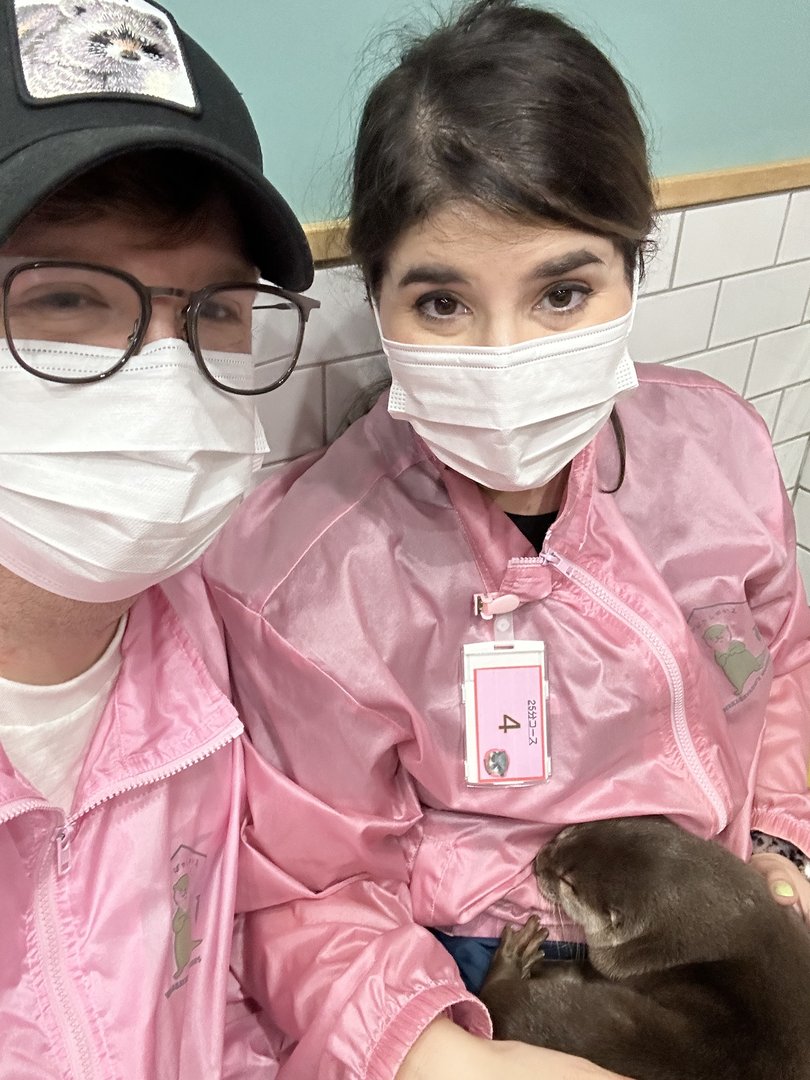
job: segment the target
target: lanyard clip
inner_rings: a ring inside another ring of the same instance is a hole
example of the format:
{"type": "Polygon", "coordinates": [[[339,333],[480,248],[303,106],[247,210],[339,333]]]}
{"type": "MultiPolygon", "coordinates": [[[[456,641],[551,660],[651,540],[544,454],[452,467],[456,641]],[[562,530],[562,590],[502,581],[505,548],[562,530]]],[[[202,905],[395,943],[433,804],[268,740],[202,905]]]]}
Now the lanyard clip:
{"type": "Polygon", "coordinates": [[[476,616],[488,621],[492,620],[496,616],[510,614],[516,610],[521,604],[519,597],[513,594],[474,594],[473,601],[473,609],[476,616]]]}

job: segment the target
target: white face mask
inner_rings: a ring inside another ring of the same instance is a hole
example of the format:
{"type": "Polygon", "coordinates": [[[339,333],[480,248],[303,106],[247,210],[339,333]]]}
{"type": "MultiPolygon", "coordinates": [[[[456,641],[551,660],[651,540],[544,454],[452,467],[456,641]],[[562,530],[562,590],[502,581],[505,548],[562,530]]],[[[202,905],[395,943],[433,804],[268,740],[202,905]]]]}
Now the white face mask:
{"type": "MultiPolygon", "coordinates": [[[[252,397],[241,397],[218,390],[203,377],[187,344],[173,339],[148,344],[120,371],[104,381],[81,385],[52,384],[25,371],[15,361],[4,342],[0,344],[0,563],[29,582],[67,598],[91,602],[116,601],[136,594],[185,567],[203,552],[247,492],[267,446],[252,397]]],[[[42,370],[57,369],[62,357],[75,372],[84,358],[97,371],[100,357],[118,357],[117,350],[44,342],[25,342],[27,359],[42,370]]],[[[250,356],[227,354],[220,362],[244,365],[246,385],[254,365],[250,356]]]]}
{"type": "Polygon", "coordinates": [[[523,491],[543,486],[562,470],[593,439],[609,417],[617,397],[637,387],[635,368],[626,348],[636,304],[635,294],[630,312],[611,322],[563,333],[554,333],[507,347],[439,346],[411,345],[382,340],[393,378],[389,401],[390,415],[408,421],[440,461],[489,489],[501,491],[523,491]]]}

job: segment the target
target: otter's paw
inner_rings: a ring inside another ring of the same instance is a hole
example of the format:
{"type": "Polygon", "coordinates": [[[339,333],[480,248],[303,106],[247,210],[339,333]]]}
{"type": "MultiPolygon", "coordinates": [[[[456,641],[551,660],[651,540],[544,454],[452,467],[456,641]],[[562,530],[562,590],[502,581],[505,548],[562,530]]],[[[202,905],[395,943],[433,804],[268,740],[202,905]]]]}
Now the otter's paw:
{"type": "Polygon", "coordinates": [[[493,964],[498,960],[502,966],[511,968],[514,977],[525,979],[531,978],[533,966],[544,958],[540,945],[547,939],[549,930],[541,925],[537,916],[532,915],[522,927],[505,927],[502,933],[501,940],[493,964]]]}

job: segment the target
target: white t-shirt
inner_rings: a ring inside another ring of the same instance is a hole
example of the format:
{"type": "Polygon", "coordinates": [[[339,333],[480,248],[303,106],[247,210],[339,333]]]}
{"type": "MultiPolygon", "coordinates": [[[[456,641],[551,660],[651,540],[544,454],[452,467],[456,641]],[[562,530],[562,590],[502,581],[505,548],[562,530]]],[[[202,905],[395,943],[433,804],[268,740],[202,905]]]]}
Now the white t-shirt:
{"type": "Polygon", "coordinates": [[[93,733],[105,707],[121,664],[120,648],[127,620],[124,616],[106,652],[90,669],[66,683],[48,686],[27,685],[0,678],[0,743],[16,770],[51,803],[69,814],[85,753],[93,733]]]}

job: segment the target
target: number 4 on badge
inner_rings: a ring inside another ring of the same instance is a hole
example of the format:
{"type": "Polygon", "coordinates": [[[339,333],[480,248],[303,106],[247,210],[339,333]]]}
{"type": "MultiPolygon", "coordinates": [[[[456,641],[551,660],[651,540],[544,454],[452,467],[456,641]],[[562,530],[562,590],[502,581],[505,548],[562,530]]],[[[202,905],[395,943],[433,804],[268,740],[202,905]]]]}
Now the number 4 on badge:
{"type": "Polygon", "coordinates": [[[518,730],[521,728],[521,724],[505,713],[503,716],[503,720],[499,728],[503,733],[507,733],[512,730],[518,730]]]}

